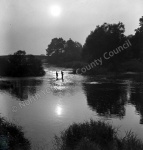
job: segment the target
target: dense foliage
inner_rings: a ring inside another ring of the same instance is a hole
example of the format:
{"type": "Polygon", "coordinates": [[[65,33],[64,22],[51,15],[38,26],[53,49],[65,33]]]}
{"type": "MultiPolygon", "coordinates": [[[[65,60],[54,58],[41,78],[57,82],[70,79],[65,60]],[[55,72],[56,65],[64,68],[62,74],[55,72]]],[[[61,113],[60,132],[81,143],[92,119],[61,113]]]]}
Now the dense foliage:
{"type": "Polygon", "coordinates": [[[113,128],[110,124],[98,121],[97,122],[92,120],[89,122],[81,123],[77,124],[75,123],[67,128],[66,130],[62,132],[60,136],[55,136],[54,145],[54,149],[57,150],[142,150],[143,148],[143,144],[131,131],[127,132],[125,137],[121,138],[118,137],[117,129],[113,128]]]}
{"type": "Polygon", "coordinates": [[[44,70],[43,69],[41,61],[37,59],[32,55],[26,55],[26,52],[24,51],[18,50],[20,51],[18,51],[12,55],[9,55],[9,57],[4,59],[5,58],[1,58],[0,61],[0,75],[3,76],[19,77],[36,76],[41,76],[45,74],[44,70]]]}
{"type": "Polygon", "coordinates": [[[29,140],[27,140],[24,136],[24,134],[21,127],[15,125],[6,121],[4,120],[6,119],[0,118],[0,150],[30,150],[31,148],[31,146],[29,140]]]}
{"type": "Polygon", "coordinates": [[[82,53],[83,59],[87,60],[89,62],[93,61],[93,60],[98,58],[102,56],[105,52],[108,52],[114,49],[123,44],[123,43],[125,39],[125,34],[124,36],[125,29],[123,23],[114,24],[110,24],[104,23],[103,25],[99,26],[97,26],[95,30],[91,32],[89,36],[87,38],[85,43],[83,47],[83,51],[82,53]]]}
{"type": "Polygon", "coordinates": [[[101,25],[96,27],[94,31],[91,31],[91,32],[87,37],[84,45],[82,46],[81,44],[70,39],[66,41],[61,38],[54,38],[48,46],[46,50],[48,58],[48,62],[67,67],[67,62],[71,67],[76,66],[76,69],[80,68],[79,72],[83,68],[79,66],[86,68],[85,64],[88,63],[88,68],[91,68],[90,65],[95,66],[90,69],[86,70],[85,74],[93,74],[109,72],[114,72],[139,71],[143,71],[143,18],[142,16],[139,20],[139,26],[140,27],[135,30],[135,34],[127,36],[123,33],[125,33],[125,27],[123,23],[121,22],[114,24],[105,23],[101,25]],[[98,66],[99,62],[95,61],[100,58],[101,59],[102,57],[102,63],[98,66]],[[84,65],[81,65],[82,62],[83,64],[84,65]],[[77,64],[74,63],[77,62],[77,64]],[[128,65],[131,64],[133,65],[128,65]],[[80,61],[80,65],[79,64],[80,61]]]}
{"type": "Polygon", "coordinates": [[[48,48],[46,50],[48,58],[48,61],[52,63],[57,63],[68,62],[73,61],[80,60],[81,56],[82,45],[80,43],[76,42],[75,42],[71,39],[70,39],[67,41],[66,41],[61,38],[54,38],[48,46],[48,48]]]}
{"type": "MultiPolygon", "coordinates": [[[[124,66],[124,63],[132,60],[136,60],[140,61],[141,64],[142,63],[143,55],[143,17],[141,18],[140,19],[139,28],[135,30],[135,35],[131,35],[127,36],[124,35],[125,29],[124,24],[120,22],[117,24],[109,24],[105,23],[101,26],[97,26],[95,30],[91,32],[89,36],[87,38],[82,50],[82,56],[83,60],[86,60],[86,62],[90,63],[94,61],[96,59],[100,59],[98,58],[103,57],[103,63],[102,64],[101,68],[108,68],[108,70],[116,71],[121,70],[123,70],[124,66]],[[104,56],[105,53],[110,54],[108,53],[113,54],[114,51],[114,55],[107,60],[102,56],[104,56]],[[122,50],[125,45],[127,41],[131,43],[130,44],[125,50],[122,50]]],[[[135,61],[134,66],[136,66],[136,61],[135,61]]],[[[94,67],[95,71],[97,70],[94,67]]],[[[134,71],[134,69],[131,70],[131,71],[134,71]]],[[[130,70],[129,68],[128,71],[130,71],[130,70]]],[[[140,69],[138,70],[143,70],[141,69],[140,69]]]]}
{"type": "Polygon", "coordinates": [[[143,16],[142,16],[139,21],[139,29],[138,27],[135,31],[135,35],[133,36],[131,36],[131,40],[133,44],[132,51],[134,58],[141,59],[143,59],[143,16]]]}

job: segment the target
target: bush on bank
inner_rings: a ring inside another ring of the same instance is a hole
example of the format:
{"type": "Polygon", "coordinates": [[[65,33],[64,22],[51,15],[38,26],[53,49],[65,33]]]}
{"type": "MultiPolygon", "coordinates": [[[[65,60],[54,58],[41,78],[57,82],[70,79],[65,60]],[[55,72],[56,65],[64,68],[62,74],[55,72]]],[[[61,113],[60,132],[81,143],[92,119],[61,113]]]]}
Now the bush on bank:
{"type": "Polygon", "coordinates": [[[15,125],[6,121],[2,118],[0,118],[0,150],[30,150],[30,143],[24,136],[24,134],[21,128],[21,127],[15,125]]]}
{"type": "Polygon", "coordinates": [[[75,74],[90,75],[106,75],[113,74],[111,75],[118,73],[133,72],[143,72],[143,61],[137,60],[131,60],[120,64],[119,66],[119,64],[115,67],[116,66],[111,64],[107,66],[102,65],[104,66],[93,66],[89,65],[92,63],[86,64],[83,66],[77,68],[73,68],[73,73],[75,74]]]}
{"type": "Polygon", "coordinates": [[[31,55],[26,55],[26,52],[24,51],[18,50],[20,51],[18,51],[12,55],[9,55],[8,58],[1,58],[0,61],[0,76],[17,77],[21,77],[38,76],[42,76],[46,73],[45,72],[43,68],[42,64],[40,60],[35,58],[35,56],[31,55]]]}
{"type": "MultiPolygon", "coordinates": [[[[58,67],[70,68],[75,69],[85,67],[83,66],[87,65],[87,63],[82,61],[70,61],[72,62],[68,62],[56,64],[53,64],[58,67]]],[[[52,63],[51,65],[53,65],[52,63]]]]}
{"type": "Polygon", "coordinates": [[[142,150],[143,148],[143,142],[136,137],[132,132],[127,132],[125,137],[123,138],[119,138],[118,136],[117,129],[114,128],[110,125],[106,123],[98,121],[97,122],[92,120],[90,122],[86,122],[77,124],[75,123],[68,128],[64,131],[63,131],[59,137],[57,136],[55,136],[54,143],[54,150],[142,150]]]}

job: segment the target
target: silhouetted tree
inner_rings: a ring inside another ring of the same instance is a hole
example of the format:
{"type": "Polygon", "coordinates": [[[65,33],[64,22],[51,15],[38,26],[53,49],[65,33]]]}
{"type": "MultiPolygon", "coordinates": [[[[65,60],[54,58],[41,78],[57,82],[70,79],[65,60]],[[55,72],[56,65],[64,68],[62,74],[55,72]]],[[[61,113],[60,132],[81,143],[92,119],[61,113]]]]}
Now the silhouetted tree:
{"type": "MultiPolygon", "coordinates": [[[[117,48],[122,45],[125,41],[126,39],[124,33],[125,31],[124,24],[120,22],[117,24],[110,24],[104,23],[103,25],[99,26],[97,26],[95,30],[91,32],[89,36],[88,36],[84,45],[83,48],[82,54],[83,60],[85,60],[88,62],[90,62],[103,56],[104,53],[107,52],[111,51],[117,48]]],[[[109,60],[108,63],[114,62],[114,64],[120,60],[121,60],[124,58],[120,56],[124,54],[118,54],[117,56],[109,60]]],[[[107,62],[106,63],[107,65],[107,62]]]]}
{"type": "Polygon", "coordinates": [[[69,39],[66,43],[65,47],[65,51],[66,55],[65,56],[67,59],[67,61],[78,60],[80,59],[81,52],[82,48],[82,46],[79,42],[75,42],[71,39],[69,39]]]}
{"type": "Polygon", "coordinates": [[[136,32],[133,38],[132,37],[133,44],[133,48],[132,49],[133,53],[133,57],[139,59],[143,59],[143,16],[142,16],[139,21],[140,21],[139,24],[139,28],[138,28],[135,30],[136,32]]]}
{"type": "Polygon", "coordinates": [[[48,62],[49,61],[53,63],[65,62],[66,60],[66,62],[70,61],[79,60],[81,55],[82,45],[78,42],[74,42],[74,41],[70,39],[67,41],[66,41],[61,38],[54,38],[48,46],[48,48],[46,50],[48,58],[48,62]]]}
{"type": "Polygon", "coordinates": [[[1,73],[0,75],[3,76],[19,77],[32,76],[41,76],[45,74],[45,70],[44,72],[41,61],[35,58],[34,56],[30,55],[26,55],[26,52],[21,50],[18,51],[12,55],[9,55],[9,58],[7,59],[0,60],[4,63],[4,67],[0,67],[0,73],[1,73]]]}
{"type": "Polygon", "coordinates": [[[50,44],[49,43],[47,50],[46,48],[47,56],[58,55],[64,52],[65,42],[66,44],[65,40],[64,40],[61,38],[56,38],[52,39],[52,40],[50,44]]]}

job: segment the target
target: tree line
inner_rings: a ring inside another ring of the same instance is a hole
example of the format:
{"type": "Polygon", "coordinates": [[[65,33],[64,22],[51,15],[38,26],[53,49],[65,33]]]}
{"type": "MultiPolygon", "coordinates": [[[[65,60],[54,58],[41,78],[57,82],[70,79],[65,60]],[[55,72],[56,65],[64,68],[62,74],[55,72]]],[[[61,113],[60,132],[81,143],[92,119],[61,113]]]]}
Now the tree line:
{"type": "Polygon", "coordinates": [[[70,39],[66,41],[62,38],[54,38],[48,46],[48,49],[47,47],[46,51],[48,58],[48,62],[55,63],[55,64],[58,63],[73,61],[82,59],[81,58],[82,46],[79,42],[74,41],[71,39],[70,39]]]}
{"type": "MultiPolygon", "coordinates": [[[[98,59],[104,55],[104,54],[116,49],[121,46],[127,41],[131,43],[130,47],[118,54],[108,60],[103,60],[103,64],[102,64],[101,68],[105,68],[110,71],[121,71],[119,70],[126,71],[143,71],[143,15],[139,20],[139,27],[135,30],[135,34],[127,36],[125,34],[125,25],[121,22],[114,24],[105,23],[101,25],[96,26],[95,30],[91,31],[87,37],[83,46],[78,42],[71,39],[67,40],[67,41],[62,38],[55,38],[51,40],[51,42],[46,49],[47,59],[48,63],[59,65],[65,63],[67,64],[70,63],[69,67],[73,67],[78,68],[83,66],[92,62],[96,59],[98,59]]],[[[0,76],[24,77],[27,76],[41,76],[45,74],[41,61],[32,55],[26,55],[25,51],[20,50],[13,54],[8,56],[8,58],[0,58],[0,76]]],[[[99,67],[95,67],[90,73],[93,74],[99,67]]]]}
{"type": "MultiPolygon", "coordinates": [[[[70,38],[67,42],[62,38],[53,38],[46,51],[48,57],[48,61],[56,64],[66,62],[80,61],[84,62],[89,63],[101,57],[106,52],[111,52],[109,51],[114,50],[118,47],[121,46],[128,40],[130,41],[131,45],[128,49],[123,51],[117,55],[116,55],[109,60],[105,62],[104,62],[102,67],[107,67],[111,70],[118,70],[119,66],[127,61],[136,60],[139,62],[137,63],[142,63],[143,55],[143,15],[139,20],[139,27],[135,30],[135,34],[126,36],[125,33],[125,25],[121,22],[114,24],[105,23],[101,25],[96,26],[95,30],[90,33],[87,37],[84,45],[83,46],[78,42],[76,42],[71,39],[70,38]]],[[[129,63],[130,67],[132,63],[129,63]]]]}
{"type": "Polygon", "coordinates": [[[13,54],[8,56],[8,58],[1,58],[0,61],[0,76],[4,76],[19,77],[38,76],[42,76],[46,73],[45,72],[42,65],[41,61],[34,56],[32,55],[26,55],[26,52],[21,50],[19,50],[13,54]]]}

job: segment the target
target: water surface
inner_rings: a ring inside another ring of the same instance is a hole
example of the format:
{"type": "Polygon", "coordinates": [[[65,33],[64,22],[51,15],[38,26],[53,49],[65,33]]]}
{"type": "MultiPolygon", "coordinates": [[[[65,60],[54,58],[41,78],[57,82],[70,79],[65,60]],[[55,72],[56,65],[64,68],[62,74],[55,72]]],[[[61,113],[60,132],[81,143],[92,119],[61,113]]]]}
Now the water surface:
{"type": "Polygon", "coordinates": [[[124,74],[115,78],[108,78],[105,76],[87,77],[89,76],[75,75],[71,74],[69,69],[64,69],[64,80],[61,80],[60,72],[63,68],[50,67],[45,69],[47,74],[43,77],[31,78],[21,78],[23,79],[15,78],[1,78],[0,82],[10,82],[13,86],[9,88],[0,86],[0,110],[1,116],[6,118],[7,120],[23,127],[24,132],[26,137],[30,140],[32,144],[32,148],[35,150],[38,145],[43,145],[47,148],[51,149],[51,142],[55,134],[58,135],[61,131],[65,129],[74,122],[82,122],[87,121],[91,119],[96,120],[103,120],[110,123],[114,126],[119,128],[119,135],[124,137],[125,131],[131,130],[137,134],[137,136],[143,140],[143,78],[142,74],[134,74],[130,73],[124,74]],[[59,71],[59,80],[55,80],[55,71],[59,71]]]}

